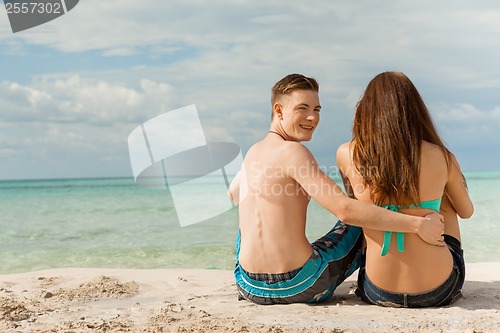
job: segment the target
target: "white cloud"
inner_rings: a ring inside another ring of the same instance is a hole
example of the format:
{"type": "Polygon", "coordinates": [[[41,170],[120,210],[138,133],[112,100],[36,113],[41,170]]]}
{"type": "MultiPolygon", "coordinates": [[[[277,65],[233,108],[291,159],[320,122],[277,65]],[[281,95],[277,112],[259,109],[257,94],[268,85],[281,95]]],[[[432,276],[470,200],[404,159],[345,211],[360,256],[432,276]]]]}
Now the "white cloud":
{"type": "Polygon", "coordinates": [[[120,48],[116,48],[107,50],[104,51],[103,55],[107,57],[120,56],[129,56],[137,54],[137,50],[136,50],[132,48],[122,47],[118,47],[120,48]]]}
{"type": "Polygon", "coordinates": [[[447,123],[470,124],[481,124],[490,125],[495,127],[500,125],[500,107],[497,106],[490,110],[483,110],[471,104],[464,103],[466,104],[444,105],[435,108],[435,118],[440,122],[445,124],[447,123]]]}
{"type": "Polygon", "coordinates": [[[494,87],[500,84],[498,70],[494,70],[487,64],[496,61],[499,49],[491,39],[500,28],[500,6],[492,1],[482,6],[475,3],[448,1],[437,3],[426,0],[416,3],[385,1],[374,4],[370,2],[332,2],[296,3],[284,6],[282,1],[213,1],[209,2],[191,1],[148,1],[148,5],[132,1],[106,1],[88,0],[81,3],[71,12],[50,24],[42,25],[39,30],[53,33],[25,34],[19,36],[30,43],[46,45],[64,52],[83,52],[89,50],[99,50],[106,56],[143,55],[147,64],[147,59],[189,50],[197,54],[183,74],[207,72],[217,76],[233,76],[245,69],[265,73],[270,76],[295,70],[321,73],[340,78],[345,77],[351,82],[361,78],[366,79],[380,69],[398,69],[409,72],[441,85],[445,83],[475,88],[494,87]],[[490,60],[473,63],[478,57],[490,60]]]}
{"type": "MultiPolygon", "coordinates": [[[[482,109],[477,106],[470,104],[463,104],[447,105],[443,104],[438,107],[431,108],[433,118],[435,119],[436,125],[443,138],[449,145],[453,149],[464,151],[468,151],[472,154],[485,150],[496,151],[500,145],[500,138],[498,134],[500,131],[500,107],[497,106],[491,109],[482,109]]],[[[482,166],[481,158],[475,162],[482,166]]],[[[473,164],[471,160],[468,164],[473,164]]]]}
{"type": "Polygon", "coordinates": [[[141,120],[162,110],[168,111],[169,104],[172,99],[173,89],[167,84],[154,82],[150,80],[140,80],[140,88],[134,88],[111,82],[100,80],[83,78],[78,75],[69,75],[62,78],[50,78],[40,77],[28,85],[23,85],[13,82],[0,82],[0,105],[2,112],[0,119],[11,122],[72,123],[92,123],[100,126],[115,123],[133,123],[141,120]]]}
{"type": "Polygon", "coordinates": [[[275,81],[293,71],[317,77],[321,84],[322,121],[311,148],[332,162],[336,145],[350,138],[353,108],[370,79],[380,71],[401,70],[409,75],[430,105],[437,105],[436,122],[451,143],[464,143],[464,132],[478,143],[484,135],[493,137],[500,117],[497,94],[500,83],[500,67],[496,66],[500,50],[495,38],[500,31],[500,4],[494,1],[475,3],[464,1],[429,1],[412,2],[380,1],[334,2],[322,1],[291,3],[276,0],[260,1],[167,1],[151,0],[146,3],[128,0],[85,0],[66,15],[31,32],[0,36],[3,52],[22,55],[33,45],[48,47],[50,56],[64,62],[78,54],[83,60],[88,53],[108,59],[117,59],[117,65],[109,70],[78,70],[78,63],[70,73],[62,73],[59,69],[36,75],[28,82],[7,81],[0,84],[0,120],[21,128],[17,135],[33,134],[32,142],[17,140],[18,149],[29,151],[28,145],[42,141],[48,151],[64,151],[57,142],[66,142],[74,148],[91,154],[111,156],[105,149],[111,141],[115,152],[135,126],[161,113],[191,104],[196,104],[208,139],[235,141],[246,148],[266,133],[269,123],[269,91],[275,81]],[[127,58],[135,61],[127,65],[127,58]]]}
{"type": "Polygon", "coordinates": [[[492,117],[496,120],[500,122],[500,106],[498,106],[494,108],[491,114],[492,114],[492,117]]]}

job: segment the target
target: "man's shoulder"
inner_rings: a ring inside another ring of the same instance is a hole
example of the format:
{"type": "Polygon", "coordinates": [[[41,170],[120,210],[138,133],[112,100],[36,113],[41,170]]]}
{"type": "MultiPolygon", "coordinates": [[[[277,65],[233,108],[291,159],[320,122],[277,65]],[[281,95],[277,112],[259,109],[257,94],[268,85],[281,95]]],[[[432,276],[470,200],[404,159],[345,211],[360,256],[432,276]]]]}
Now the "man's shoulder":
{"type": "Polygon", "coordinates": [[[308,163],[314,161],[314,157],[307,147],[298,142],[292,141],[285,141],[272,146],[265,146],[262,142],[254,144],[249,150],[246,155],[246,159],[253,161],[267,161],[271,165],[292,165],[308,163]]]}
{"type": "Polygon", "coordinates": [[[301,143],[302,142],[290,141],[284,141],[282,144],[282,145],[285,149],[289,149],[304,150],[304,149],[308,151],[308,148],[301,143]]]}
{"type": "Polygon", "coordinates": [[[278,152],[291,153],[291,152],[300,153],[309,152],[309,149],[300,142],[292,141],[285,141],[278,143],[280,144],[275,144],[271,146],[265,144],[264,141],[259,141],[251,146],[247,152],[252,152],[265,150],[272,151],[274,155],[280,153],[278,152]]]}
{"type": "Polygon", "coordinates": [[[281,150],[282,148],[282,153],[292,158],[295,157],[302,158],[300,159],[305,158],[312,157],[312,154],[308,148],[301,143],[299,142],[291,141],[287,141],[282,143],[281,150]]]}

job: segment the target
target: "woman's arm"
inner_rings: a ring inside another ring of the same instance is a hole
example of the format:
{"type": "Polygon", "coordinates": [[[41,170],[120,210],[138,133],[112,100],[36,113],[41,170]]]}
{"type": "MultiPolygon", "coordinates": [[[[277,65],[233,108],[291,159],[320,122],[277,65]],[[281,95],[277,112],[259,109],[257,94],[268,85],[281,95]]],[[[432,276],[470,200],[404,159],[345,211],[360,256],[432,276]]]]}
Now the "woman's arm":
{"type": "Polygon", "coordinates": [[[450,202],[453,207],[457,213],[462,219],[466,219],[471,217],[474,211],[474,208],[471,200],[469,196],[465,179],[460,169],[458,162],[455,157],[451,154],[448,179],[445,188],[447,194],[450,202]]]}
{"type": "Polygon", "coordinates": [[[339,172],[342,179],[347,196],[353,199],[356,199],[352,186],[350,182],[349,178],[346,177],[342,171],[342,170],[339,169],[339,172]]]}

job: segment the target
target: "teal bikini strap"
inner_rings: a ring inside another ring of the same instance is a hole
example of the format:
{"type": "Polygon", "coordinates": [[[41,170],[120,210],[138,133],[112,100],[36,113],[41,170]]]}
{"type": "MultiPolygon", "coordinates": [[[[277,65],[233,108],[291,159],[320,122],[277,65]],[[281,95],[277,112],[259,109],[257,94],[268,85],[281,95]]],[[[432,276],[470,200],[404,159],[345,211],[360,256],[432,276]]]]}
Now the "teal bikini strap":
{"type": "Polygon", "coordinates": [[[437,212],[439,212],[442,199],[443,198],[438,198],[438,199],[421,202],[420,206],[423,208],[433,210],[437,212]]]}
{"type": "Polygon", "coordinates": [[[400,232],[397,232],[396,234],[397,248],[399,252],[404,252],[404,233],[400,232]]]}
{"type": "Polygon", "coordinates": [[[421,208],[433,210],[437,212],[439,212],[442,198],[437,198],[439,199],[425,201],[420,203],[421,204],[415,204],[409,205],[403,208],[421,208]]]}
{"type": "MultiPolygon", "coordinates": [[[[419,206],[421,208],[433,210],[437,212],[439,212],[442,198],[438,198],[438,199],[421,202],[419,206]]],[[[397,243],[398,251],[400,252],[404,252],[404,233],[398,232],[396,233],[397,239],[397,243]]]]}
{"type": "MultiPolygon", "coordinates": [[[[392,233],[391,231],[384,231],[384,242],[382,245],[382,250],[380,253],[381,256],[385,256],[389,251],[391,247],[391,243],[392,233]]],[[[396,232],[396,241],[398,245],[398,251],[402,253],[405,249],[405,237],[404,233],[400,232],[396,232]]],[[[399,208],[395,205],[392,204],[388,206],[383,206],[381,207],[396,212],[400,213],[399,212],[399,208]]]]}
{"type": "MultiPolygon", "coordinates": [[[[384,238],[381,251],[381,256],[384,256],[389,252],[391,241],[392,236],[392,232],[388,231],[384,231],[384,238]]],[[[400,232],[396,232],[396,236],[397,248],[399,252],[404,252],[404,233],[400,232]]],[[[382,206],[382,207],[395,212],[400,212],[397,206],[393,204],[392,204],[388,206],[382,206]]]]}
{"type": "MultiPolygon", "coordinates": [[[[423,208],[433,210],[439,212],[442,198],[438,198],[438,199],[421,202],[419,205],[414,205],[402,206],[402,208],[423,208]]],[[[385,256],[389,252],[392,235],[392,232],[386,231],[384,233],[384,238],[382,247],[381,252],[381,256],[385,256]]],[[[396,232],[396,236],[397,248],[399,252],[404,252],[404,233],[400,232],[396,232]]],[[[399,208],[396,205],[392,204],[387,206],[382,206],[382,207],[390,210],[396,212],[400,212],[399,208]]]]}
{"type": "MultiPolygon", "coordinates": [[[[389,252],[392,235],[393,233],[388,231],[384,231],[384,238],[382,247],[381,252],[381,256],[384,256],[389,252]]],[[[396,232],[396,234],[397,248],[399,252],[404,252],[404,233],[400,232],[396,232]]]]}
{"type": "Polygon", "coordinates": [[[386,231],[384,231],[384,238],[381,251],[381,256],[385,256],[388,252],[390,248],[391,239],[392,235],[392,232],[386,231]]]}

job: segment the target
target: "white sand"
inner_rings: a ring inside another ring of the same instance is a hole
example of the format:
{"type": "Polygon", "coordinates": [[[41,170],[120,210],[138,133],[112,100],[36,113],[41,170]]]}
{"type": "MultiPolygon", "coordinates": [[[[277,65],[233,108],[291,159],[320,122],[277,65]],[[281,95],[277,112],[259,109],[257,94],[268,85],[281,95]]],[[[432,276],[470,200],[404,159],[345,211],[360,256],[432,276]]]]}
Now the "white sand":
{"type": "Polygon", "coordinates": [[[152,270],[118,269],[59,269],[0,276],[0,332],[275,332],[488,332],[500,332],[500,263],[467,264],[467,276],[463,292],[465,297],[449,307],[426,309],[404,309],[384,308],[365,304],[350,292],[355,276],[340,286],[333,301],[317,305],[302,304],[261,306],[237,299],[232,271],[170,269],[152,270]]]}

